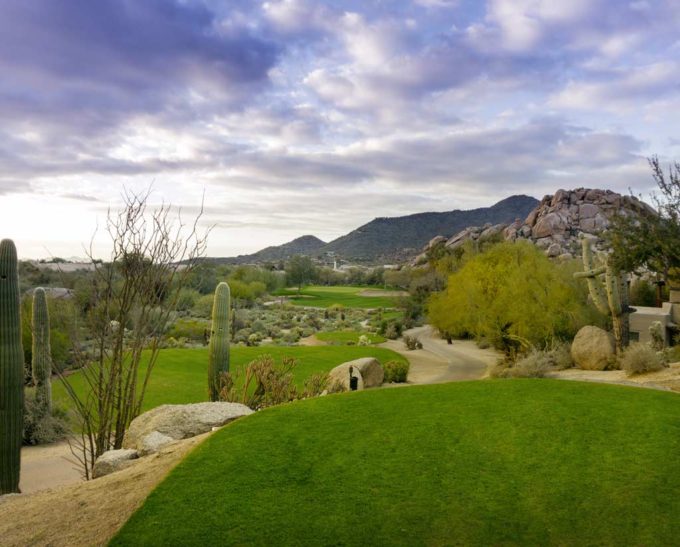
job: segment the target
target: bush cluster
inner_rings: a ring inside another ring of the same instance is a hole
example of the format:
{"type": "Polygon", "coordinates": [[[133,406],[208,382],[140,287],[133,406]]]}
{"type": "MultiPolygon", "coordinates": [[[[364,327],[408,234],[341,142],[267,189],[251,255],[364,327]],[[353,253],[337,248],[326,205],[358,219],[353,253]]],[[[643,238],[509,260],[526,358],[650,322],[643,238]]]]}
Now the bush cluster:
{"type": "Polygon", "coordinates": [[[384,373],[384,383],[402,383],[406,382],[410,366],[408,362],[396,361],[388,361],[383,365],[384,373]]]}
{"type": "Polygon", "coordinates": [[[657,351],[648,344],[637,343],[633,343],[625,349],[620,359],[620,363],[621,367],[626,373],[629,376],[662,370],[665,366],[664,361],[657,351]]]}

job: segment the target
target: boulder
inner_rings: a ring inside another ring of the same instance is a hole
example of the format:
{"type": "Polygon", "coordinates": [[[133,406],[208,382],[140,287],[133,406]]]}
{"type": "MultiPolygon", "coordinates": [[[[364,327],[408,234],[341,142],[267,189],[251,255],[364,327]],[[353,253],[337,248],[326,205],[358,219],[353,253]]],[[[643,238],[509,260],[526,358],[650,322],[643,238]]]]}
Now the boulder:
{"type": "Polygon", "coordinates": [[[567,223],[564,216],[556,212],[552,212],[547,214],[538,220],[532,231],[533,238],[541,238],[551,236],[555,234],[562,233],[567,229],[567,223]]]}
{"type": "Polygon", "coordinates": [[[572,343],[571,350],[571,355],[574,362],[577,367],[584,370],[604,370],[616,354],[615,341],[613,335],[604,330],[594,326],[585,326],[578,331],[572,343]]]}
{"type": "Polygon", "coordinates": [[[174,441],[191,437],[210,431],[215,427],[224,425],[236,419],[254,413],[251,409],[244,405],[236,403],[218,402],[206,402],[183,405],[161,405],[139,416],[132,421],[125,435],[123,443],[123,448],[134,448],[142,454],[149,454],[157,451],[162,447],[174,441]]]}
{"type": "Polygon", "coordinates": [[[116,450],[111,450],[104,453],[96,460],[93,469],[93,478],[98,478],[126,468],[135,462],[139,457],[138,451],[133,449],[120,449],[116,450]]]}
{"type": "Polygon", "coordinates": [[[384,372],[382,367],[377,359],[369,357],[350,361],[337,366],[329,372],[329,385],[331,386],[337,382],[349,391],[349,368],[353,366],[353,376],[358,377],[358,390],[366,388],[377,387],[383,384],[384,372]]]}

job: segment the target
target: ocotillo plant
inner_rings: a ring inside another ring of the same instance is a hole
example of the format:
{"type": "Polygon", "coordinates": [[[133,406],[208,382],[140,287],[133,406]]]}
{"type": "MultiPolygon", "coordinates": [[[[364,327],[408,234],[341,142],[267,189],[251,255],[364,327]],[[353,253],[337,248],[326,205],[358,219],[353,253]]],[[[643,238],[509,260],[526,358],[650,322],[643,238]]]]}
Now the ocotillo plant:
{"type": "Polygon", "coordinates": [[[0,242],[0,494],[19,492],[20,454],[22,440],[24,393],[23,387],[24,377],[23,351],[21,337],[20,304],[17,258],[16,248],[13,241],[5,239],[0,242]]]}
{"type": "Polygon", "coordinates": [[[38,407],[43,415],[51,413],[51,377],[52,367],[50,341],[50,323],[46,295],[43,288],[36,288],[33,297],[32,320],[32,376],[36,390],[35,394],[38,407]]]}
{"type": "Polygon", "coordinates": [[[211,335],[209,345],[209,357],[208,382],[210,401],[217,401],[219,397],[220,385],[220,375],[229,371],[230,357],[230,337],[229,324],[231,312],[230,307],[230,288],[226,282],[220,282],[217,287],[215,292],[212,313],[211,335]]]}
{"type": "Polygon", "coordinates": [[[614,334],[616,342],[617,352],[621,352],[629,343],[629,298],[627,273],[616,269],[613,264],[611,255],[597,257],[600,265],[596,265],[591,245],[591,240],[587,238],[582,238],[582,256],[585,271],[574,274],[578,278],[586,278],[591,298],[599,311],[611,317],[614,334]]]}

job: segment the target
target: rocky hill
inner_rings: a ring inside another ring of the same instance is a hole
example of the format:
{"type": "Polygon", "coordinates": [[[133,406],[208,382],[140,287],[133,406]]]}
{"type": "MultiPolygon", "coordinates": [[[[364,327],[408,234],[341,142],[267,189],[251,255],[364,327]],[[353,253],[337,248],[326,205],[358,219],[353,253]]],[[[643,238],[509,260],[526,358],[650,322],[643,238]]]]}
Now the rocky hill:
{"type": "Polygon", "coordinates": [[[281,260],[285,260],[293,256],[298,255],[316,256],[327,243],[312,235],[304,235],[280,246],[270,246],[255,253],[248,255],[240,255],[236,257],[222,258],[213,259],[216,263],[233,264],[249,264],[269,262],[277,262],[281,260]]]}
{"type": "Polygon", "coordinates": [[[449,237],[441,235],[432,239],[414,261],[415,266],[426,262],[429,250],[434,246],[443,244],[450,249],[455,249],[468,241],[500,235],[503,239],[512,241],[520,239],[528,240],[545,250],[550,257],[573,256],[580,252],[579,236],[583,234],[596,238],[607,228],[610,218],[616,214],[638,214],[644,211],[654,212],[650,206],[634,197],[621,195],[608,190],[579,188],[571,191],[559,190],[553,195],[546,195],[523,221],[519,220],[511,223],[501,223],[470,226],[449,237]]]}
{"type": "Polygon", "coordinates": [[[344,259],[368,262],[381,261],[386,262],[397,261],[412,257],[433,237],[437,235],[451,236],[468,226],[489,223],[493,224],[513,222],[516,218],[524,218],[539,203],[535,198],[524,195],[520,195],[507,198],[490,207],[467,210],[456,210],[448,212],[429,212],[400,217],[378,218],[327,244],[321,251],[326,252],[333,252],[344,259]]]}

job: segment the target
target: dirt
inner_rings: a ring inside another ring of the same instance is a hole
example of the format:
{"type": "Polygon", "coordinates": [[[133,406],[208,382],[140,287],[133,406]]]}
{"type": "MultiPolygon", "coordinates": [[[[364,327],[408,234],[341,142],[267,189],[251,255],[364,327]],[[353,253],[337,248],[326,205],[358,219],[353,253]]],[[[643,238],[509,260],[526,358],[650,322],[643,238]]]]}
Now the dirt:
{"type": "Polygon", "coordinates": [[[143,458],[129,468],[95,480],[27,494],[0,496],[0,542],[4,547],[33,545],[66,546],[80,546],[105,545],[143,502],[151,491],[186,454],[209,435],[208,433],[167,446],[157,454],[143,458]]]}
{"type": "Polygon", "coordinates": [[[680,392],[680,362],[671,364],[669,367],[660,371],[631,376],[627,376],[625,372],[621,370],[605,371],[591,371],[576,369],[570,369],[549,373],[546,377],[569,380],[609,383],[656,389],[659,389],[680,392]]]}
{"type": "Polygon", "coordinates": [[[304,346],[321,346],[328,345],[328,343],[318,339],[315,335],[313,335],[303,338],[301,338],[298,342],[299,345],[304,346]]]}
{"type": "Polygon", "coordinates": [[[82,476],[78,463],[73,456],[67,441],[47,445],[23,447],[21,453],[21,477],[20,488],[23,493],[30,493],[50,488],[81,482],[82,476]]]}
{"type": "Polygon", "coordinates": [[[407,350],[402,340],[390,340],[380,345],[380,347],[388,348],[406,357],[411,364],[407,381],[411,384],[422,384],[443,383],[452,381],[471,380],[481,379],[486,373],[489,366],[495,364],[501,354],[491,349],[481,349],[472,341],[461,341],[457,340],[450,344],[439,338],[432,326],[426,325],[408,330],[404,334],[417,337],[423,345],[423,349],[417,350],[407,350]]]}

